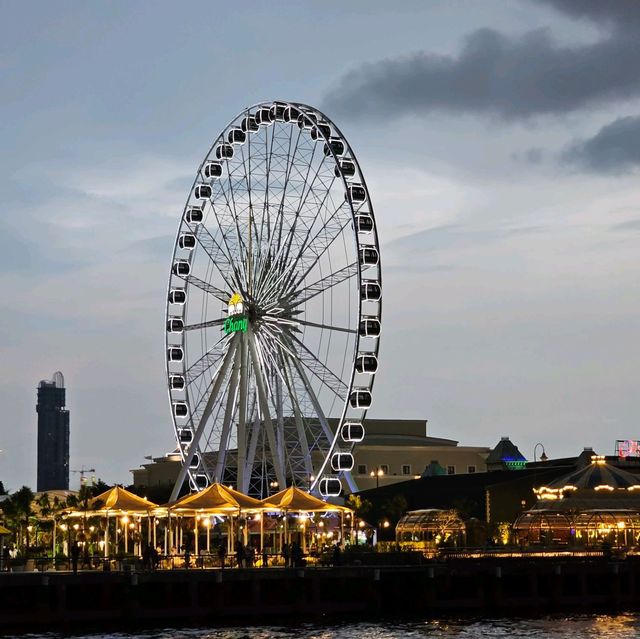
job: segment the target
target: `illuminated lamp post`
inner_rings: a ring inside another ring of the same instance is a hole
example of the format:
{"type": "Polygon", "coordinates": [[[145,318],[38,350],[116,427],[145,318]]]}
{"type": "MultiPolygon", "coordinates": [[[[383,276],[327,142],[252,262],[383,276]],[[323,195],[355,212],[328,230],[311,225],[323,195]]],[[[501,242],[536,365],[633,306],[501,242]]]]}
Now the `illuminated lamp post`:
{"type": "Polygon", "coordinates": [[[542,453],[540,457],[540,461],[544,462],[548,460],[548,458],[545,452],[544,445],[541,443],[537,443],[534,447],[533,455],[534,457],[534,462],[537,461],[536,454],[537,448],[540,446],[542,449],[542,453]]]}
{"type": "Polygon", "coordinates": [[[380,477],[384,475],[384,472],[380,467],[376,466],[376,468],[370,472],[370,476],[376,478],[376,489],[379,488],[379,481],[380,477]]]}

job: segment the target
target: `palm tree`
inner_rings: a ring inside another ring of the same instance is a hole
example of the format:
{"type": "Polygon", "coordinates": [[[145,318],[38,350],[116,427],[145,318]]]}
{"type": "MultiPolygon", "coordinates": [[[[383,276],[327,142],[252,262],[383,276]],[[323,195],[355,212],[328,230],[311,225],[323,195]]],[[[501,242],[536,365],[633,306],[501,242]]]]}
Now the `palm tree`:
{"type": "Polygon", "coordinates": [[[23,487],[11,495],[10,500],[14,502],[16,515],[21,524],[24,523],[24,527],[26,552],[28,553],[30,544],[29,533],[29,521],[33,513],[32,507],[34,499],[34,492],[28,487],[23,485],[23,487]]]}

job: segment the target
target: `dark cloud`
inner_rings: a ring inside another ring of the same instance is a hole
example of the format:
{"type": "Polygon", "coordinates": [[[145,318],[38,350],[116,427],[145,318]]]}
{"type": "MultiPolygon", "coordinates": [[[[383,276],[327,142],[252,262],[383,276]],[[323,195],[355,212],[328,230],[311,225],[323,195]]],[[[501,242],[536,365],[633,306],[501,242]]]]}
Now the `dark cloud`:
{"type": "Polygon", "coordinates": [[[612,24],[623,30],[635,30],[640,23],[640,2],[636,0],[542,0],[559,11],[576,18],[586,19],[594,22],[612,24]]]}
{"type": "MultiPolygon", "coordinates": [[[[594,20],[607,15],[608,32],[596,43],[580,46],[563,46],[552,39],[545,30],[532,31],[520,37],[511,38],[492,29],[477,30],[466,37],[462,50],[457,56],[444,56],[421,52],[402,58],[384,60],[365,65],[346,74],[326,97],[325,108],[330,112],[337,112],[346,117],[391,117],[409,114],[423,114],[434,111],[485,113],[511,119],[547,114],[560,114],[608,101],[640,95],[640,40],[637,29],[630,28],[625,14],[633,15],[636,27],[640,18],[640,12],[626,3],[620,3],[621,11],[615,11],[616,3],[594,1],[585,4],[558,0],[547,0],[556,8],[576,17],[587,17],[594,20]],[[614,8],[607,14],[600,4],[614,8]]],[[[640,9],[640,1],[634,5],[640,9]]]]}
{"type": "Polygon", "coordinates": [[[603,127],[591,138],[574,143],[562,153],[561,158],[563,163],[590,171],[605,173],[626,173],[640,166],[640,117],[622,117],[603,127]]]}

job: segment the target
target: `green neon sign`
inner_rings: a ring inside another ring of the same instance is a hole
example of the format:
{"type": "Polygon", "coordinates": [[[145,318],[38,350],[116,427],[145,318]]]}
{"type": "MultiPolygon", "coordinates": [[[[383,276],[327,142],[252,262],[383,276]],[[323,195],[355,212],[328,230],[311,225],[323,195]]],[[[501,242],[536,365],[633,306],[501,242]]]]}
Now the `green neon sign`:
{"type": "Polygon", "coordinates": [[[239,316],[229,317],[225,320],[224,325],[224,330],[226,335],[236,332],[246,332],[248,325],[248,321],[247,316],[241,315],[239,316]]]}
{"type": "Polygon", "coordinates": [[[527,461],[525,460],[513,460],[509,461],[505,461],[505,463],[506,467],[510,470],[518,470],[525,469],[527,465],[527,461]]]}

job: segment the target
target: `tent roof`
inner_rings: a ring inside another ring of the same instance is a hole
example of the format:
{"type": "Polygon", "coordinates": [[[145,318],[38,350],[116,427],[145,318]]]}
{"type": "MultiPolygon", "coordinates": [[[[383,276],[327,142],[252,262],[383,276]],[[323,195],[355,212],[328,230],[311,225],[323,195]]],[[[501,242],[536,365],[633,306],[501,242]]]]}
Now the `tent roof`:
{"type": "Polygon", "coordinates": [[[263,500],[262,503],[267,509],[271,507],[280,510],[314,512],[341,511],[352,511],[349,508],[332,504],[325,502],[310,494],[294,486],[291,486],[263,500]]]}
{"type": "Polygon", "coordinates": [[[623,488],[629,488],[633,486],[640,486],[640,479],[636,476],[626,471],[608,464],[600,457],[594,456],[591,464],[557,479],[542,488],[550,491],[557,490],[561,490],[566,487],[571,487],[577,489],[594,489],[600,486],[607,486],[614,489],[623,488]]]}
{"type": "Polygon", "coordinates": [[[127,513],[141,512],[145,513],[158,507],[156,504],[150,501],[136,495],[119,486],[115,486],[90,500],[89,504],[91,509],[98,513],[116,511],[127,513]],[[100,503],[100,507],[94,508],[100,503]]]}
{"type": "Polygon", "coordinates": [[[260,501],[233,489],[226,487],[219,483],[214,483],[201,491],[188,495],[167,506],[173,511],[182,510],[225,513],[240,510],[264,510],[263,505],[260,501]]]}
{"type": "Polygon", "coordinates": [[[10,535],[11,533],[11,531],[2,525],[0,523],[0,535],[10,535]]]}

